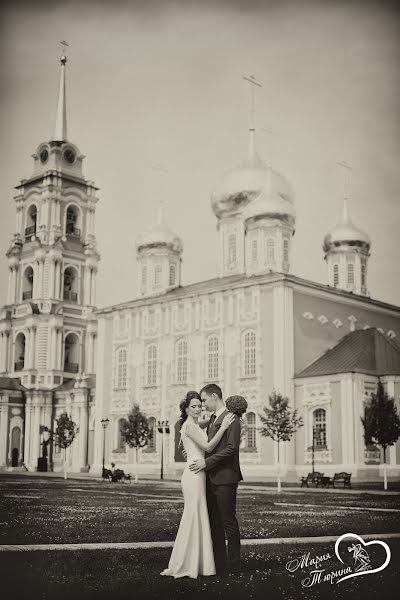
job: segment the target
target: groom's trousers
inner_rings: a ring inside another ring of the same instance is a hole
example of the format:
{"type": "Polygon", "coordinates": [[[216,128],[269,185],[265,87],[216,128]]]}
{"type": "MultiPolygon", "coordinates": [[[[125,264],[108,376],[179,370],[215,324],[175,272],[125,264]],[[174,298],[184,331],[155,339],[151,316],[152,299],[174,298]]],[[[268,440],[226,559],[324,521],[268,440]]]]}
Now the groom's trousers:
{"type": "Polygon", "coordinates": [[[217,574],[221,574],[226,571],[237,570],[240,565],[240,535],[238,523],[236,516],[236,498],[238,483],[217,485],[212,483],[207,476],[207,483],[206,487],[207,495],[207,503],[213,544],[214,556],[217,574]],[[228,553],[226,553],[225,536],[228,542],[228,553]]]}

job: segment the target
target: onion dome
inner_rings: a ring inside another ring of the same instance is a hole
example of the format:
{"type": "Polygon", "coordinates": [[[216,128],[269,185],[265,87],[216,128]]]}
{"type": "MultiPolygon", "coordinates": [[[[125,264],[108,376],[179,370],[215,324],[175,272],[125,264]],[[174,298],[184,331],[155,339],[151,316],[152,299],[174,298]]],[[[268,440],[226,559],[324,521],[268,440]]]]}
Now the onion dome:
{"type": "Polygon", "coordinates": [[[167,247],[177,252],[182,251],[183,247],[182,241],[165,223],[162,204],[160,205],[157,222],[149,228],[143,233],[138,236],[136,243],[136,247],[138,251],[145,248],[167,247]]]}
{"type": "Polygon", "coordinates": [[[296,214],[294,204],[294,193],[289,183],[283,175],[268,166],[266,169],[266,182],[258,196],[247,205],[243,212],[243,216],[245,221],[252,219],[257,220],[266,217],[278,219],[294,226],[296,214]]]}
{"type": "Polygon", "coordinates": [[[345,197],[344,201],[342,219],[341,223],[325,236],[323,246],[324,251],[326,252],[339,246],[343,245],[367,247],[369,248],[372,243],[368,234],[354,225],[348,213],[347,200],[345,197]]]}

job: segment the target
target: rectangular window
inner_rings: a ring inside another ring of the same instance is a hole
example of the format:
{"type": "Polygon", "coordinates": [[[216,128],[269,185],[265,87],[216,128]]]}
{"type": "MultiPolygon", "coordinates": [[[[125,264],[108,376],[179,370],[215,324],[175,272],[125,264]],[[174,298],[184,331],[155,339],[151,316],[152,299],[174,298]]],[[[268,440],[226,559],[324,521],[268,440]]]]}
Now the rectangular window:
{"type": "Polygon", "coordinates": [[[347,266],[348,280],[348,284],[354,284],[354,264],[352,263],[348,263],[347,266]]]}
{"type": "Polygon", "coordinates": [[[251,253],[252,258],[252,262],[253,264],[257,262],[257,240],[253,240],[252,243],[252,255],[251,253]]]}
{"type": "Polygon", "coordinates": [[[147,282],[147,266],[145,265],[142,266],[142,271],[141,276],[142,274],[141,282],[142,290],[145,290],[147,282]]]}
{"type": "Polygon", "coordinates": [[[338,264],[334,264],[333,267],[333,279],[334,287],[337,287],[339,283],[339,266],[338,264]]]}
{"type": "Polygon", "coordinates": [[[231,234],[228,238],[228,262],[229,266],[231,266],[235,265],[236,261],[236,236],[235,234],[231,234]]]}
{"type": "Polygon", "coordinates": [[[154,276],[154,283],[157,288],[158,285],[159,287],[161,283],[162,265],[158,263],[155,265],[154,276]]]}
{"type": "Polygon", "coordinates": [[[289,261],[289,242],[286,238],[283,243],[283,259],[285,263],[288,263],[289,261]]]}
{"type": "Polygon", "coordinates": [[[275,261],[275,243],[274,239],[270,238],[267,238],[266,243],[266,259],[267,263],[271,263],[275,261]]]}
{"type": "Polygon", "coordinates": [[[169,268],[169,285],[171,286],[175,285],[176,271],[176,266],[171,264],[169,268]]]}

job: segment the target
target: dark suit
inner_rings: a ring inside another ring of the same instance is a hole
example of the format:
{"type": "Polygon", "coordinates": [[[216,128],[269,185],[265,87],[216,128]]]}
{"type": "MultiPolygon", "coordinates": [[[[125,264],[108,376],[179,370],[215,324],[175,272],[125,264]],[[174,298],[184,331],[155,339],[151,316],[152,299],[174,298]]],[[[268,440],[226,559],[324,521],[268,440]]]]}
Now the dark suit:
{"type": "MultiPolygon", "coordinates": [[[[240,428],[240,422],[237,416],[234,421],[224,433],[220,441],[212,452],[205,454],[205,460],[207,500],[217,574],[223,574],[227,569],[230,571],[239,569],[240,559],[240,534],[236,514],[236,497],[238,482],[243,479],[239,462],[240,428]],[[226,555],[225,534],[228,541],[228,553],[226,555]]],[[[208,441],[212,439],[218,430],[227,411],[226,409],[213,423],[207,427],[208,441]]]]}

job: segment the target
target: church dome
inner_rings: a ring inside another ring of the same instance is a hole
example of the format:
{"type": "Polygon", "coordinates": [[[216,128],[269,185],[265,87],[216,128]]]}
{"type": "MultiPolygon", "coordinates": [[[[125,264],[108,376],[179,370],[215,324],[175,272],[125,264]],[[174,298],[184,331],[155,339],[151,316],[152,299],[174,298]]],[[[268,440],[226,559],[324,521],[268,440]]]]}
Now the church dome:
{"type": "Polygon", "coordinates": [[[345,198],[344,204],[342,222],[335,227],[325,236],[323,246],[324,250],[327,251],[332,248],[342,245],[365,246],[371,246],[371,241],[369,235],[359,228],[355,226],[349,216],[347,206],[347,202],[345,198]]]}
{"type": "Polygon", "coordinates": [[[243,212],[244,221],[266,217],[275,218],[294,224],[296,214],[294,204],[294,195],[291,187],[288,181],[278,172],[273,169],[269,166],[266,170],[266,180],[263,187],[258,196],[247,205],[243,212]]]}
{"type": "Polygon", "coordinates": [[[281,198],[284,203],[293,203],[293,193],[289,184],[285,177],[275,170],[265,165],[258,155],[255,151],[241,166],[231,170],[226,173],[217,189],[212,193],[211,200],[212,208],[216,216],[221,217],[239,211],[257,198],[263,190],[269,187],[272,193],[277,199],[281,198]]]}
{"type": "Polygon", "coordinates": [[[164,220],[162,207],[160,207],[158,221],[144,232],[138,236],[136,243],[136,247],[138,251],[146,247],[151,248],[161,246],[168,247],[177,252],[181,251],[183,246],[182,241],[166,224],[164,220]]]}

